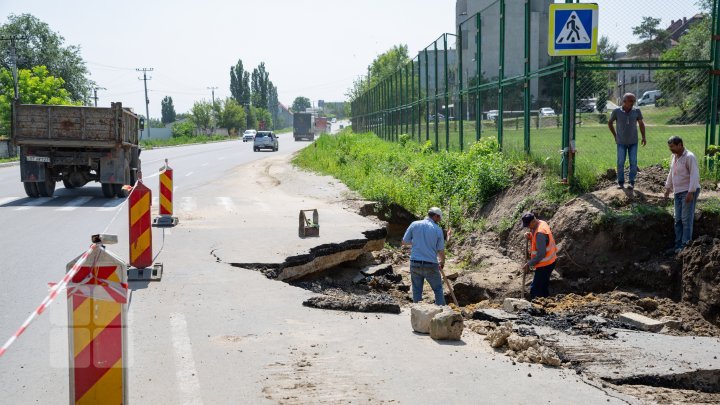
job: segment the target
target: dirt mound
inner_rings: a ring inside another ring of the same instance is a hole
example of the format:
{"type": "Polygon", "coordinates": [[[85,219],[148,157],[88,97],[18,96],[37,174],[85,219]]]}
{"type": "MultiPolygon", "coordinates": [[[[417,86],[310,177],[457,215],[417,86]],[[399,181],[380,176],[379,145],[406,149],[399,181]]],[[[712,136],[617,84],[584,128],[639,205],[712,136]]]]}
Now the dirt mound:
{"type": "Polygon", "coordinates": [[[704,317],[715,324],[720,324],[720,240],[704,236],[692,242],[692,244],[678,255],[682,268],[682,301],[696,305],[704,317]]]}
{"type": "MultiPolygon", "coordinates": [[[[669,172],[660,165],[654,165],[644,168],[638,169],[638,174],[636,178],[636,189],[638,189],[655,193],[660,193],[664,192],[664,186],[669,172]]],[[[617,183],[617,171],[614,169],[608,169],[606,173],[600,178],[595,189],[600,190],[607,188],[614,187],[617,183]]],[[[625,175],[626,181],[629,177],[629,169],[626,169],[625,175]]],[[[668,154],[668,161],[669,159],[669,152],[668,154]]]]}

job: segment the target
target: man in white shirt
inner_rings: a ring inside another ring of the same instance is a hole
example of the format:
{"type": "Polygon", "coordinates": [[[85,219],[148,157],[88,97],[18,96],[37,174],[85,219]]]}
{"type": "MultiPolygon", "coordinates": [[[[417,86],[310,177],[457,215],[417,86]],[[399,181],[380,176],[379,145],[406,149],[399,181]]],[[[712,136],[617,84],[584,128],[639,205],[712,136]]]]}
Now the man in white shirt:
{"type": "Polygon", "coordinates": [[[683,140],[678,136],[673,136],[667,142],[672,155],[670,169],[665,186],[665,198],[669,196],[670,192],[674,192],[674,197],[675,253],[679,253],[681,249],[687,245],[692,238],[695,207],[700,190],[700,179],[698,163],[695,155],[684,147],[683,140]]]}

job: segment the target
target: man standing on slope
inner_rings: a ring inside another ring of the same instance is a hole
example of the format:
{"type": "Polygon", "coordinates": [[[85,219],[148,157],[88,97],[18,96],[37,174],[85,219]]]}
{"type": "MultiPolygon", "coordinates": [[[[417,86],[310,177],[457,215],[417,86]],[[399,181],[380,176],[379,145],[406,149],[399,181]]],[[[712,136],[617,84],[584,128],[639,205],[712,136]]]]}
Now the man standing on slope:
{"type": "Polygon", "coordinates": [[[408,228],[404,235],[402,242],[403,246],[411,245],[410,268],[413,302],[417,303],[422,300],[422,294],[425,280],[427,280],[434,292],[436,305],[445,305],[440,269],[444,267],[445,259],[445,244],[443,232],[438,224],[442,218],[441,208],[433,207],[429,209],[427,217],[422,220],[414,221],[408,228]]]}
{"type": "Polygon", "coordinates": [[[531,230],[524,235],[531,241],[530,259],[523,268],[524,272],[534,271],[534,276],[530,291],[530,299],[537,297],[545,297],[549,296],[549,285],[551,274],[554,268],[557,257],[557,250],[553,236],[549,226],[546,222],[535,218],[534,214],[527,213],[522,216],[522,222],[523,226],[531,230]]]}
{"type": "Polygon", "coordinates": [[[698,163],[695,155],[684,147],[683,140],[678,136],[673,136],[668,141],[668,147],[672,153],[670,169],[665,186],[665,198],[669,196],[670,192],[674,192],[674,217],[675,237],[674,252],[679,253],[692,239],[695,207],[700,191],[700,180],[698,163]]]}
{"type": "Polygon", "coordinates": [[[617,178],[618,188],[624,188],[625,177],[624,170],[627,155],[630,167],[629,172],[629,189],[633,189],[638,169],[637,164],[638,142],[638,132],[637,127],[639,127],[642,137],[641,145],[646,146],[646,136],[642,113],[638,108],[633,108],[636,98],[633,93],[626,93],[623,97],[623,105],[613,110],[608,123],[608,127],[613,136],[617,147],[617,178]],[[614,125],[617,121],[617,131],[614,125]]]}

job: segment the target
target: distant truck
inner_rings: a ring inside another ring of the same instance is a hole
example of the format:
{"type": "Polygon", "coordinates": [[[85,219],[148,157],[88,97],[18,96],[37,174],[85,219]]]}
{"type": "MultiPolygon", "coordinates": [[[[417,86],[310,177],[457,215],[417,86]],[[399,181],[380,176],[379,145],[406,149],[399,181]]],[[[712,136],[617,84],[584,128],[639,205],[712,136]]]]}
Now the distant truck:
{"type": "Polygon", "coordinates": [[[329,122],[327,118],[328,117],[317,117],[315,120],[315,131],[317,134],[321,134],[327,132],[329,132],[328,128],[328,124],[329,122]]]}
{"type": "Polygon", "coordinates": [[[293,132],[294,140],[297,141],[304,139],[310,140],[310,141],[314,140],[315,132],[315,118],[313,114],[304,112],[293,113],[293,132]]]}
{"type": "Polygon", "coordinates": [[[119,103],[112,103],[110,108],[47,105],[13,104],[11,137],[15,145],[20,147],[20,175],[28,198],[50,197],[54,194],[56,182],[62,181],[66,189],[79,188],[91,181],[100,182],[103,194],[106,198],[124,197],[123,186],[134,184],[141,170],[140,151],[138,143],[139,118],[119,103]]]}

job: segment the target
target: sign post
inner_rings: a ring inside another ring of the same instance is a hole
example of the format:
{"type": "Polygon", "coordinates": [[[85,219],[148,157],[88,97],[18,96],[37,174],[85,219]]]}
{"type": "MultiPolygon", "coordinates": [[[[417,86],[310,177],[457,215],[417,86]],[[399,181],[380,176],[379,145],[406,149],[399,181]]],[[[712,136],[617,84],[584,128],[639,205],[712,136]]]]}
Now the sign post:
{"type": "Polygon", "coordinates": [[[577,63],[577,56],[597,54],[598,30],[598,5],[590,3],[571,3],[561,4],[550,4],[549,14],[548,45],[548,52],[550,56],[561,56],[566,57],[564,65],[562,118],[563,124],[562,152],[563,156],[561,170],[564,183],[569,183],[573,176],[575,148],[576,77],[577,63]]]}

